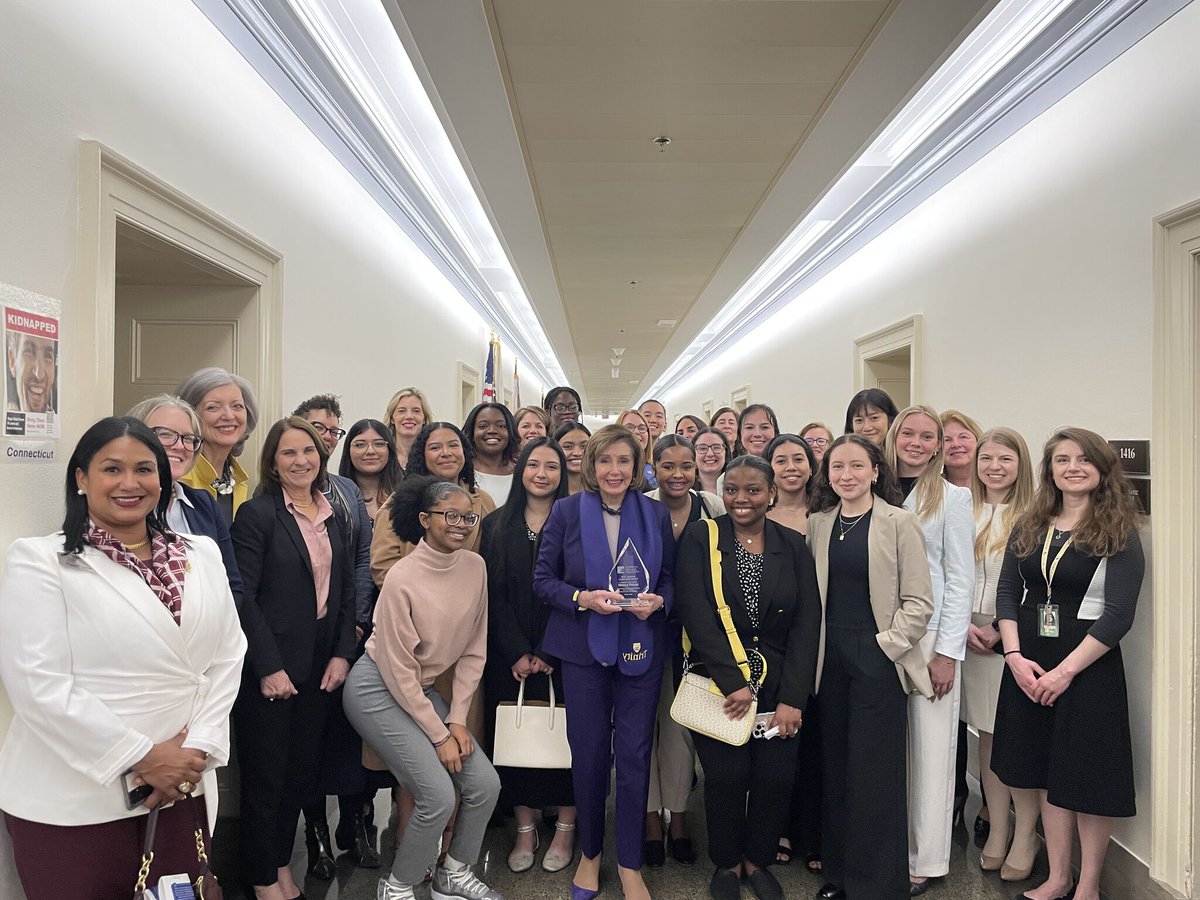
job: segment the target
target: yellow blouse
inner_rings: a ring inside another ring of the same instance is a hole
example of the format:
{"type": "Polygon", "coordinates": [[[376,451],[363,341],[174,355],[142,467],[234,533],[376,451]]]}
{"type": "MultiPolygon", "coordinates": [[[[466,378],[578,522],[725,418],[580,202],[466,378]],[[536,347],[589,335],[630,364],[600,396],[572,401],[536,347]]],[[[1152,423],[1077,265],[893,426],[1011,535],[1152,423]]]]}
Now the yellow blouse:
{"type": "MultiPolygon", "coordinates": [[[[205,490],[217,500],[217,493],[212,484],[219,476],[210,462],[202,455],[198,454],[194,466],[190,472],[179,481],[184,484],[191,487],[205,490]]],[[[236,458],[231,457],[230,461],[233,484],[233,511],[235,517],[238,508],[248,497],[248,475],[240,466],[236,458]]]]}

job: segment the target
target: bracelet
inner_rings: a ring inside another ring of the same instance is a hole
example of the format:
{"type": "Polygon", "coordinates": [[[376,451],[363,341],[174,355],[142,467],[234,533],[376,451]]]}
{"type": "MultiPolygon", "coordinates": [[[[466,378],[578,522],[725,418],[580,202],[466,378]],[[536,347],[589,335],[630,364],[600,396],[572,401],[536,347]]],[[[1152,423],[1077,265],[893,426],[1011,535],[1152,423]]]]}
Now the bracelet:
{"type": "Polygon", "coordinates": [[[450,732],[444,738],[437,742],[432,745],[435,749],[439,748],[448,742],[453,736],[450,732]]]}
{"type": "Polygon", "coordinates": [[[577,589],[574,593],[572,600],[576,608],[575,612],[581,612],[586,610],[579,602],[579,598],[582,592],[581,590],[577,589]]]}
{"type": "Polygon", "coordinates": [[[1004,652],[1003,656],[1006,657],[1012,654],[1020,654],[1022,650],[1018,649],[1009,650],[1004,652]]]}

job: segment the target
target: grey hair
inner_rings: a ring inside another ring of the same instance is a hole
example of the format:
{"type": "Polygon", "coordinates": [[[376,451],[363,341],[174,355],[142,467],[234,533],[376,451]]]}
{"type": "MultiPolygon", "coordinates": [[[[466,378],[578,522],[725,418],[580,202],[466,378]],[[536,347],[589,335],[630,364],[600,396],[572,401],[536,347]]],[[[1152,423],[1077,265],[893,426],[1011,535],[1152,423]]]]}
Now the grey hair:
{"type": "Polygon", "coordinates": [[[247,421],[245,434],[232,451],[233,456],[240,456],[247,440],[256,427],[259,416],[257,401],[250,383],[244,378],[219,367],[207,367],[192,373],[178,386],[175,393],[184,401],[198,409],[204,397],[213,390],[231,384],[238,386],[242,394],[247,416],[247,421]]]}
{"type": "MultiPolygon", "coordinates": [[[[136,404],[128,411],[127,415],[145,423],[151,415],[159,409],[166,407],[178,409],[187,415],[193,433],[198,436],[202,434],[202,424],[193,406],[176,395],[162,393],[143,400],[136,404]]],[[[184,474],[190,472],[196,461],[196,455],[193,454],[192,460],[184,474]]]]}

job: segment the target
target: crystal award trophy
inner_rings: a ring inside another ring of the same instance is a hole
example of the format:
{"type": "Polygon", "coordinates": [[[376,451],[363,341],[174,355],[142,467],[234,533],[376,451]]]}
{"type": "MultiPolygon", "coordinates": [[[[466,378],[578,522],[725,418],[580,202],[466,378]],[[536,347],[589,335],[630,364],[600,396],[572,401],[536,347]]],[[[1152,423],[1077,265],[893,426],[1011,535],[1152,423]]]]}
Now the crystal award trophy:
{"type": "Polygon", "coordinates": [[[623,599],[619,601],[610,601],[615,605],[623,607],[631,607],[639,604],[638,595],[650,591],[649,574],[644,562],[632,540],[627,538],[610,572],[608,586],[609,590],[621,594],[623,599]]]}

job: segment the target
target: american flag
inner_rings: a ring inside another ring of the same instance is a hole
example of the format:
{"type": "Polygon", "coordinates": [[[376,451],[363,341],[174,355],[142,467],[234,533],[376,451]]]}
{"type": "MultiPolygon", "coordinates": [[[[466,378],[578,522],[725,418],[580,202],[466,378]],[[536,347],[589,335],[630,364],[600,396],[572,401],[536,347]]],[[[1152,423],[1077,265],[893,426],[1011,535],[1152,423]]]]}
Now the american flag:
{"type": "Polygon", "coordinates": [[[489,344],[482,389],[482,402],[496,402],[497,396],[495,369],[496,342],[493,338],[489,344]]]}

